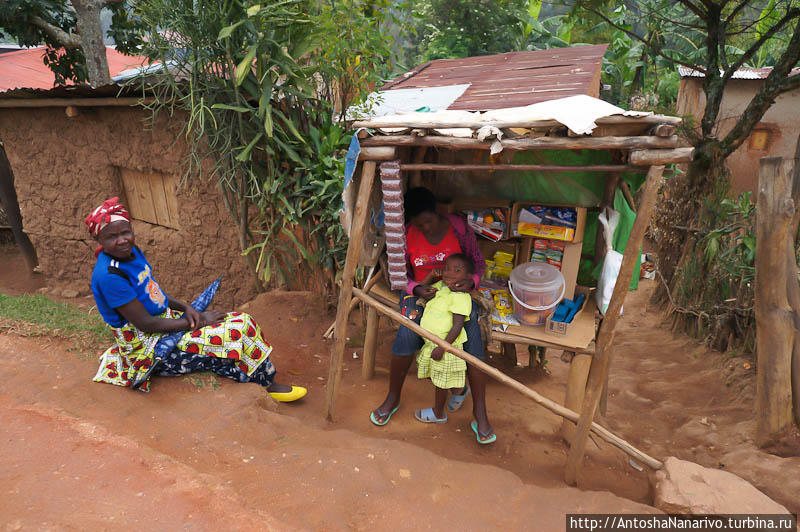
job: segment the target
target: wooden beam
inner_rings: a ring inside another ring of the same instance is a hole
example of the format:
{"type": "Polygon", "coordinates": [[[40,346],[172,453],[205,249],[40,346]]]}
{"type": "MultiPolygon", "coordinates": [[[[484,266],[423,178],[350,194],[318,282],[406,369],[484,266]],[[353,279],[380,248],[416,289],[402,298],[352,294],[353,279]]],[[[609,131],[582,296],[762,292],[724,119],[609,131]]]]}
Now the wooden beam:
{"type": "Polygon", "coordinates": [[[794,160],[777,157],[761,158],[758,184],[756,252],[755,261],[755,314],[757,335],[756,442],[761,447],[774,443],[785,431],[794,425],[792,391],[792,359],[795,335],[800,334],[795,328],[794,315],[787,288],[790,282],[797,284],[797,265],[794,259],[787,260],[787,254],[794,254],[794,238],[797,227],[794,223],[796,207],[792,197],[794,160]]]}
{"type": "Polygon", "coordinates": [[[694,147],[683,147],[669,150],[660,150],[652,149],[631,151],[629,155],[629,164],[636,166],[654,166],[675,163],[687,163],[693,161],[694,147]]]}
{"type": "Polygon", "coordinates": [[[652,127],[649,131],[650,134],[661,137],[671,137],[676,132],[677,126],[673,124],[669,124],[663,123],[652,127]]]}
{"type": "MultiPolygon", "coordinates": [[[[405,317],[398,312],[383,304],[354,287],[353,295],[393,320],[447,351],[462,359],[501,383],[514,389],[555,414],[574,422],[579,419],[579,414],[541,395],[518,381],[509,377],[497,369],[461,349],[455,347],[405,317]]],[[[607,442],[655,470],[663,468],[663,463],[641,451],[603,427],[595,423],[590,423],[590,430],[607,442]]]]}
{"type": "Polygon", "coordinates": [[[620,313],[637,261],[640,261],[640,249],[653,207],[655,203],[665,166],[654,166],[649,170],[645,183],[640,208],[637,215],[626,246],[617,280],[604,318],[601,324],[597,339],[597,351],[592,363],[580,417],[569,451],[565,473],[565,482],[570,485],[575,485],[583,460],[589,429],[592,424],[608,374],[612,354],[611,347],[620,313]]]}
{"type": "MultiPolygon", "coordinates": [[[[372,128],[403,128],[401,127],[432,129],[453,128],[463,128],[478,129],[487,125],[499,128],[539,128],[566,127],[562,123],[555,120],[532,120],[523,118],[503,120],[479,119],[473,116],[436,121],[421,113],[417,115],[411,114],[379,117],[353,122],[352,127],[357,128],[363,127],[372,128]]],[[[598,126],[607,125],[640,125],[647,126],[663,124],[680,125],[682,122],[682,118],[662,115],[651,115],[639,117],[631,117],[620,115],[614,115],[596,119],[595,121],[598,126]]]]}
{"type": "Polygon", "coordinates": [[[367,161],[363,163],[360,183],[353,217],[338,301],[334,335],[335,340],[331,350],[331,358],[326,392],[327,404],[327,417],[329,421],[333,421],[337,388],[341,379],[343,358],[346,341],[347,322],[352,294],[354,277],[362,245],[362,237],[366,224],[369,201],[376,172],[376,163],[372,161],[367,161]]]}
{"type": "Polygon", "coordinates": [[[636,208],[635,201],[628,185],[624,180],[619,180],[619,187],[623,194],[629,206],[635,213],[637,209],[636,208]]]}
{"type": "Polygon", "coordinates": [[[376,161],[389,161],[395,159],[395,147],[391,146],[376,146],[374,147],[362,147],[359,153],[358,160],[361,161],[369,160],[376,161]]]}
{"type": "MultiPolygon", "coordinates": [[[[620,150],[645,149],[670,149],[679,147],[679,140],[677,136],[666,137],[652,136],[639,136],[617,137],[579,137],[575,138],[561,137],[547,137],[501,140],[504,149],[517,150],[572,149],[603,150],[615,149],[620,150]]],[[[464,149],[489,150],[493,143],[479,140],[474,138],[465,138],[437,136],[394,135],[388,136],[376,135],[360,141],[361,146],[418,146],[454,149],[464,149]]]]}
{"type": "Polygon", "coordinates": [[[433,163],[409,164],[400,164],[400,169],[404,171],[424,170],[439,171],[529,171],[566,172],[643,172],[647,170],[640,167],[622,165],[579,165],[571,166],[549,165],[505,164],[498,164],[494,165],[484,164],[443,164],[433,163]]]}
{"type": "Polygon", "coordinates": [[[378,332],[380,321],[379,315],[375,308],[370,306],[367,312],[367,317],[364,347],[362,353],[362,377],[365,379],[371,379],[374,375],[377,341],[378,332]]]}
{"type": "Polygon", "coordinates": [[[584,349],[567,347],[556,343],[553,343],[537,339],[533,339],[493,330],[491,333],[492,339],[502,342],[507,342],[526,345],[534,345],[552,349],[562,350],[566,349],[572,352],[593,355],[595,350],[588,348],[584,349]]]}
{"type": "Polygon", "coordinates": [[[103,97],[101,98],[38,98],[0,99],[0,108],[30,108],[53,107],[105,107],[146,105],[154,103],[156,98],[122,97],[118,98],[112,97],[103,97]]]}

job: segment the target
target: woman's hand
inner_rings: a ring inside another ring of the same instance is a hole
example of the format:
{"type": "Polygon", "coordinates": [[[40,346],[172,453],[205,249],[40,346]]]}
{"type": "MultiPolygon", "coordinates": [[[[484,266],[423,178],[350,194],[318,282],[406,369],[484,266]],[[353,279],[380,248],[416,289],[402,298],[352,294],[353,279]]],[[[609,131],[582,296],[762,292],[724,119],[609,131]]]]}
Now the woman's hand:
{"type": "Polygon", "coordinates": [[[432,351],[431,355],[431,359],[435,361],[440,361],[442,358],[444,353],[444,349],[441,347],[437,347],[432,351]]]}
{"type": "Polygon", "coordinates": [[[419,298],[427,301],[431,299],[435,296],[437,289],[427,284],[420,284],[415,286],[413,290],[413,294],[419,298]]]}
{"type": "Polygon", "coordinates": [[[209,310],[205,312],[199,314],[199,323],[197,328],[204,327],[213,324],[221,322],[225,317],[226,313],[216,310],[209,310]]]}
{"type": "Polygon", "coordinates": [[[186,318],[189,324],[189,329],[194,330],[198,329],[200,325],[200,321],[201,317],[199,312],[190,305],[187,305],[185,309],[183,317],[186,318]]]}

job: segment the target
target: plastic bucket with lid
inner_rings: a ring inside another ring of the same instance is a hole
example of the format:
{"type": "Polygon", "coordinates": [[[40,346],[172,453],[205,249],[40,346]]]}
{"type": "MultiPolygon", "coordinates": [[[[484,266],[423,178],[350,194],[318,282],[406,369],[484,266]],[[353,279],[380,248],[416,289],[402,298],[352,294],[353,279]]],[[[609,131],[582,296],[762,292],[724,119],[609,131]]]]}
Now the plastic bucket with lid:
{"type": "Polygon", "coordinates": [[[514,316],[522,325],[544,325],[548,317],[553,314],[555,308],[564,296],[565,290],[565,279],[559,270],[550,264],[539,262],[528,262],[515,267],[510,275],[509,284],[509,290],[513,299],[514,316]]]}

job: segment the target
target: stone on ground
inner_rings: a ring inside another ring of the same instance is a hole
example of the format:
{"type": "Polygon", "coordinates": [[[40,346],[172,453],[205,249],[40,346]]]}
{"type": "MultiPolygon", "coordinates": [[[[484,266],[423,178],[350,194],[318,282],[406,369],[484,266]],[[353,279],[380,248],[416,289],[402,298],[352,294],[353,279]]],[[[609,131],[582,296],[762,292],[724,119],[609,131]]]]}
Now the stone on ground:
{"type": "Polygon", "coordinates": [[[664,462],[664,467],[651,477],[655,491],[654,506],[667,513],[674,514],[781,514],[789,513],[785,507],[772,500],[745,480],[729,472],[716,469],[707,468],[691,462],[669,456],[664,462]]]}

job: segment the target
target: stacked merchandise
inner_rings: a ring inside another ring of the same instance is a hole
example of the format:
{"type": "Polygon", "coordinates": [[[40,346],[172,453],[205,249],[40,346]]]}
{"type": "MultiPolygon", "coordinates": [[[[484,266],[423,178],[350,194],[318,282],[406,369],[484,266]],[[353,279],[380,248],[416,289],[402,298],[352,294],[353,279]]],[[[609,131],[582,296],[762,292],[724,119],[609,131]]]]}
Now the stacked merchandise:
{"type": "Polygon", "coordinates": [[[572,207],[562,207],[533,205],[520,209],[517,227],[515,234],[567,241],[573,241],[577,224],[577,210],[572,207]]]}
{"type": "Polygon", "coordinates": [[[554,266],[561,271],[562,267],[562,262],[565,246],[563,241],[543,239],[534,239],[534,249],[530,259],[531,262],[545,262],[554,266]]]}
{"type": "Polygon", "coordinates": [[[469,225],[476,234],[484,237],[492,241],[499,241],[505,236],[507,224],[505,216],[502,209],[498,208],[493,209],[473,210],[466,210],[462,211],[469,225]]]}
{"type": "Polygon", "coordinates": [[[406,245],[405,238],[405,227],[402,184],[400,174],[399,163],[383,163],[380,167],[381,180],[383,197],[383,205],[385,216],[385,236],[386,240],[389,278],[392,290],[405,290],[408,283],[406,270],[405,249],[406,245]]]}
{"type": "Polygon", "coordinates": [[[485,278],[479,289],[482,296],[494,306],[491,317],[493,328],[497,330],[505,331],[509,325],[519,325],[518,321],[514,318],[510,295],[507,289],[508,278],[513,268],[514,254],[502,251],[496,251],[491,260],[486,261],[487,267],[485,278]]]}

